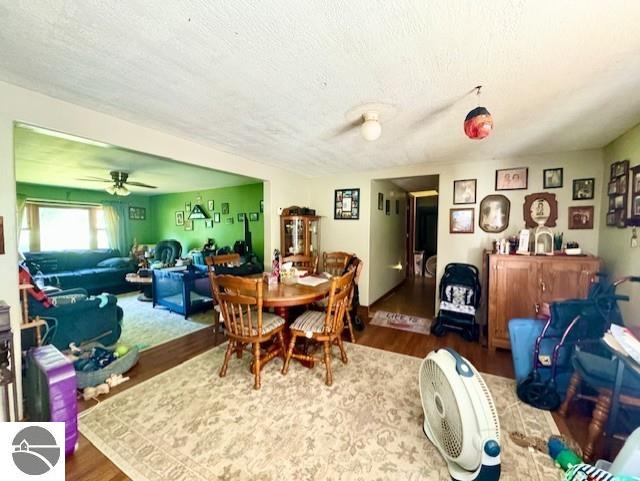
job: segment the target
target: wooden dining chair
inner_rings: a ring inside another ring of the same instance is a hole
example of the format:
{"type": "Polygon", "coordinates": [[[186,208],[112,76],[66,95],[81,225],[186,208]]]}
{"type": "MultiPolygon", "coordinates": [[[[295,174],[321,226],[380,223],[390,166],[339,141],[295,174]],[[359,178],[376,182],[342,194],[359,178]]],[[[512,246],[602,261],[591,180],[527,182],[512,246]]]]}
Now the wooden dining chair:
{"type": "Polygon", "coordinates": [[[338,251],[336,252],[327,252],[323,253],[323,260],[322,271],[330,274],[333,276],[339,276],[343,275],[348,264],[352,256],[353,255],[345,252],[338,251]]]}
{"type": "Polygon", "coordinates": [[[351,314],[354,308],[354,303],[355,293],[360,274],[363,268],[364,264],[362,260],[354,256],[350,262],[350,263],[354,273],[354,276],[348,298],[349,298],[347,309],[345,314],[346,320],[345,325],[345,329],[348,329],[350,340],[351,343],[356,343],[353,327],[353,320],[351,314]]]}
{"type": "Polygon", "coordinates": [[[239,265],[241,261],[241,256],[237,253],[226,254],[206,257],[205,261],[210,271],[212,268],[215,272],[215,266],[229,266],[231,267],[239,265]]]}
{"type": "Polygon", "coordinates": [[[290,255],[281,259],[282,264],[292,261],[293,267],[306,270],[310,274],[315,274],[317,270],[318,259],[317,256],[295,255],[290,255]]]}
{"type": "Polygon", "coordinates": [[[226,275],[219,275],[209,272],[214,295],[220,307],[222,317],[228,337],[228,343],[223,364],[219,373],[220,377],[225,377],[229,361],[234,352],[241,358],[246,345],[250,345],[253,356],[252,370],[255,376],[254,389],[260,389],[261,383],[260,373],[262,365],[280,353],[284,357],[285,349],[283,330],[285,323],[284,319],[274,314],[262,311],[263,303],[263,288],[264,284],[261,278],[248,278],[226,275]],[[272,349],[262,358],[261,344],[273,339],[276,336],[280,348],[272,349]]]}
{"type": "Polygon", "coordinates": [[[332,383],[331,356],[331,349],[333,344],[337,344],[340,351],[342,361],[345,365],[348,361],[341,337],[344,326],[344,320],[345,312],[348,306],[349,296],[354,275],[354,271],[350,271],[343,275],[332,279],[329,294],[329,300],[325,311],[306,311],[293,322],[290,327],[291,338],[286,355],[282,373],[287,374],[291,358],[304,361],[319,362],[324,362],[326,369],[326,383],[329,387],[332,383]],[[294,351],[296,341],[298,337],[312,340],[322,345],[324,354],[323,359],[318,359],[311,354],[298,353],[294,351]]]}

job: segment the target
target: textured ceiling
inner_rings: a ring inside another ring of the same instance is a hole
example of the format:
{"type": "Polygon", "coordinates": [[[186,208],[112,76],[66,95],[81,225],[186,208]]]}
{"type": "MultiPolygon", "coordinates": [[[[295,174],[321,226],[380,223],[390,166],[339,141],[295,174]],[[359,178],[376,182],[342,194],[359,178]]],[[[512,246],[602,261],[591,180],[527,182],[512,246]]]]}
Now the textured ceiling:
{"type": "Polygon", "coordinates": [[[433,161],[445,162],[601,147],[640,120],[640,27],[640,1],[415,0],[395,1],[352,0],[339,2],[286,0],[254,2],[248,0],[159,2],[69,2],[1,2],[0,11],[0,79],[126,119],[186,137],[272,165],[311,175],[433,161]],[[385,122],[381,139],[367,144],[355,130],[345,131],[345,114],[366,101],[393,105],[393,116],[385,122]],[[494,135],[480,143],[463,137],[462,119],[477,102],[468,92],[477,84],[484,84],[482,100],[495,117],[494,135]]]}
{"type": "Polygon", "coordinates": [[[38,184],[98,190],[104,190],[110,183],[88,182],[77,179],[89,176],[110,179],[109,172],[113,170],[124,171],[130,173],[129,180],[154,185],[156,189],[127,186],[134,193],[145,195],[201,190],[260,182],[255,179],[184,164],[163,158],[106,145],[102,146],[47,134],[41,131],[34,132],[30,128],[18,125],[14,130],[14,151],[17,181],[38,184]]]}

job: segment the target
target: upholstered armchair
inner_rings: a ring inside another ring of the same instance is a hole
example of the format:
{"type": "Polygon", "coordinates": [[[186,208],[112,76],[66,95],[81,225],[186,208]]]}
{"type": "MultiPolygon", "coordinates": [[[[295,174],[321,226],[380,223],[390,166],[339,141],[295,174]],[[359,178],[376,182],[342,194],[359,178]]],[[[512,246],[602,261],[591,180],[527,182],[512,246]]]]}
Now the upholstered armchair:
{"type": "Polygon", "coordinates": [[[182,253],[182,247],[179,241],[172,239],[164,240],[157,243],[155,247],[154,258],[154,262],[160,262],[166,266],[173,266],[178,258],[179,259],[182,253]]]}

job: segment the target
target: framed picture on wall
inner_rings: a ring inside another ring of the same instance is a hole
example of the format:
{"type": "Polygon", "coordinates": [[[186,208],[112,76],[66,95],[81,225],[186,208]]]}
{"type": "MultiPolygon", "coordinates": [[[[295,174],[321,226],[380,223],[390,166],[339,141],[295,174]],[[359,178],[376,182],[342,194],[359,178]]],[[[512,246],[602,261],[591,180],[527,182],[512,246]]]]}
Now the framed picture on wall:
{"type": "Polygon", "coordinates": [[[223,215],[228,215],[229,213],[229,203],[222,203],[221,206],[221,210],[223,215]]]}
{"type": "Polygon", "coordinates": [[[132,220],[146,220],[146,209],[147,208],[130,206],[129,209],[129,219],[132,220]]]}
{"type": "Polygon", "coordinates": [[[477,179],[467,179],[465,180],[454,180],[454,204],[476,204],[476,197],[477,179]]]}
{"type": "Polygon", "coordinates": [[[400,212],[400,200],[398,199],[396,199],[395,206],[396,214],[397,216],[400,212]]]}
{"type": "Polygon", "coordinates": [[[259,220],[259,214],[256,212],[251,212],[253,213],[249,213],[249,221],[251,222],[255,222],[259,220]]]}
{"type": "Polygon", "coordinates": [[[563,187],[563,168],[555,168],[551,169],[545,169],[543,172],[543,188],[546,189],[560,188],[563,187]]]}
{"type": "Polygon", "coordinates": [[[595,178],[585,178],[581,179],[573,179],[573,200],[589,200],[594,198],[595,186],[595,178]]]}
{"type": "Polygon", "coordinates": [[[214,210],[214,200],[209,200],[207,204],[209,212],[214,210]]]}
{"type": "Polygon", "coordinates": [[[225,219],[225,223],[228,224],[234,224],[234,218],[232,217],[228,217],[225,219]]]}
{"type": "Polygon", "coordinates": [[[245,214],[243,213],[238,213],[237,216],[237,221],[240,222],[244,222],[245,214]]]}
{"type": "Polygon", "coordinates": [[[221,220],[220,213],[214,213],[213,218],[213,222],[216,223],[220,223],[221,220]]]}
{"type": "Polygon", "coordinates": [[[207,228],[213,228],[213,220],[211,219],[205,219],[204,224],[206,229],[207,228]]]}
{"type": "Polygon", "coordinates": [[[383,193],[378,193],[378,210],[383,210],[384,201],[384,197],[383,193]]]}
{"type": "Polygon", "coordinates": [[[176,226],[183,226],[185,221],[185,216],[183,211],[176,211],[175,214],[175,222],[176,226]]]}
{"type": "Polygon", "coordinates": [[[184,221],[184,230],[187,231],[193,231],[193,220],[188,219],[184,221]]]}
{"type": "Polygon", "coordinates": [[[450,233],[474,233],[474,208],[458,208],[456,209],[450,209],[450,233]]]}
{"type": "Polygon", "coordinates": [[[593,229],[594,223],[594,206],[577,206],[573,207],[569,207],[569,229],[593,229]]]}
{"type": "Polygon", "coordinates": [[[390,215],[390,201],[388,198],[385,202],[385,213],[386,215],[390,215]]]}
{"type": "Polygon", "coordinates": [[[510,210],[510,202],[508,198],[503,195],[488,195],[480,202],[479,219],[479,226],[483,231],[491,233],[500,233],[507,229],[509,224],[510,210]]]}
{"type": "Polygon", "coordinates": [[[336,189],[334,193],[334,219],[339,220],[355,220],[359,219],[360,188],[351,188],[349,189],[336,189]]]}
{"type": "Polygon", "coordinates": [[[263,213],[264,211],[264,201],[262,200],[261,199],[259,209],[260,213],[263,213]]]}
{"type": "Polygon", "coordinates": [[[191,212],[191,202],[185,202],[185,208],[184,210],[187,215],[191,212]]]}
{"type": "Polygon", "coordinates": [[[528,188],[528,168],[511,168],[509,169],[502,169],[496,170],[495,190],[499,191],[504,190],[523,190],[528,188]]]}

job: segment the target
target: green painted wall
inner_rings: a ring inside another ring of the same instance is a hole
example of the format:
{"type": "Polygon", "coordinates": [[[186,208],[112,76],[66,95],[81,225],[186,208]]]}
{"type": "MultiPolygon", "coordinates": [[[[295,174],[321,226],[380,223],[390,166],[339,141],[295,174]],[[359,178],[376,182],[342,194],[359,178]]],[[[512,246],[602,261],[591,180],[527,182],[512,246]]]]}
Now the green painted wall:
{"type": "Polygon", "coordinates": [[[185,253],[194,248],[200,249],[205,243],[208,238],[213,238],[219,248],[226,245],[233,247],[234,241],[244,239],[244,227],[242,222],[238,222],[237,213],[259,212],[259,221],[249,223],[249,229],[252,234],[253,250],[262,261],[264,248],[264,224],[263,215],[260,211],[260,202],[263,198],[263,183],[257,183],[248,185],[181,193],[160,195],[151,197],[151,210],[153,214],[154,240],[158,241],[164,239],[175,239],[181,242],[183,249],[185,253]],[[229,215],[221,215],[221,223],[213,223],[213,228],[205,228],[205,220],[194,220],[192,231],[186,231],[184,227],[175,226],[175,211],[184,211],[186,202],[190,202],[192,206],[196,204],[196,196],[202,197],[201,207],[213,218],[213,213],[221,213],[222,203],[229,203],[229,215]],[[214,200],[214,208],[213,212],[208,212],[207,205],[209,200],[214,200]],[[233,218],[233,224],[226,224],[226,218],[233,218]]]}
{"type": "MultiPolygon", "coordinates": [[[[114,197],[105,192],[96,191],[63,187],[58,187],[24,183],[17,182],[16,186],[17,194],[25,195],[28,199],[32,199],[56,201],[65,201],[95,203],[101,204],[106,201],[113,201],[114,197]]],[[[144,221],[138,220],[129,220],[132,244],[134,239],[139,243],[155,243],[153,228],[153,222],[150,210],[150,197],[132,194],[124,198],[119,198],[130,206],[146,208],[148,218],[144,221]]]]}
{"type": "MultiPolygon", "coordinates": [[[[640,247],[631,247],[632,227],[622,228],[606,226],[606,214],[609,208],[607,190],[609,182],[602,182],[602,202],[599,239],[599,255],[603,258],[606,269],[612,278],[640,274],[640,247]]],[[[604,168],[605,178],[609,180],[610,166],[613,162],[628,159],[632,168],[640,163],[640,124],[616,139],[604,148],[605,164],[604,168]]],[[[630,302],[619,302],[626,324],[640,326],[640,285],[636,283],[624,283],[619,292],[630,296],[630,302]]],[[[631,203],[631,195],[627,200],[631,203]]]]}

